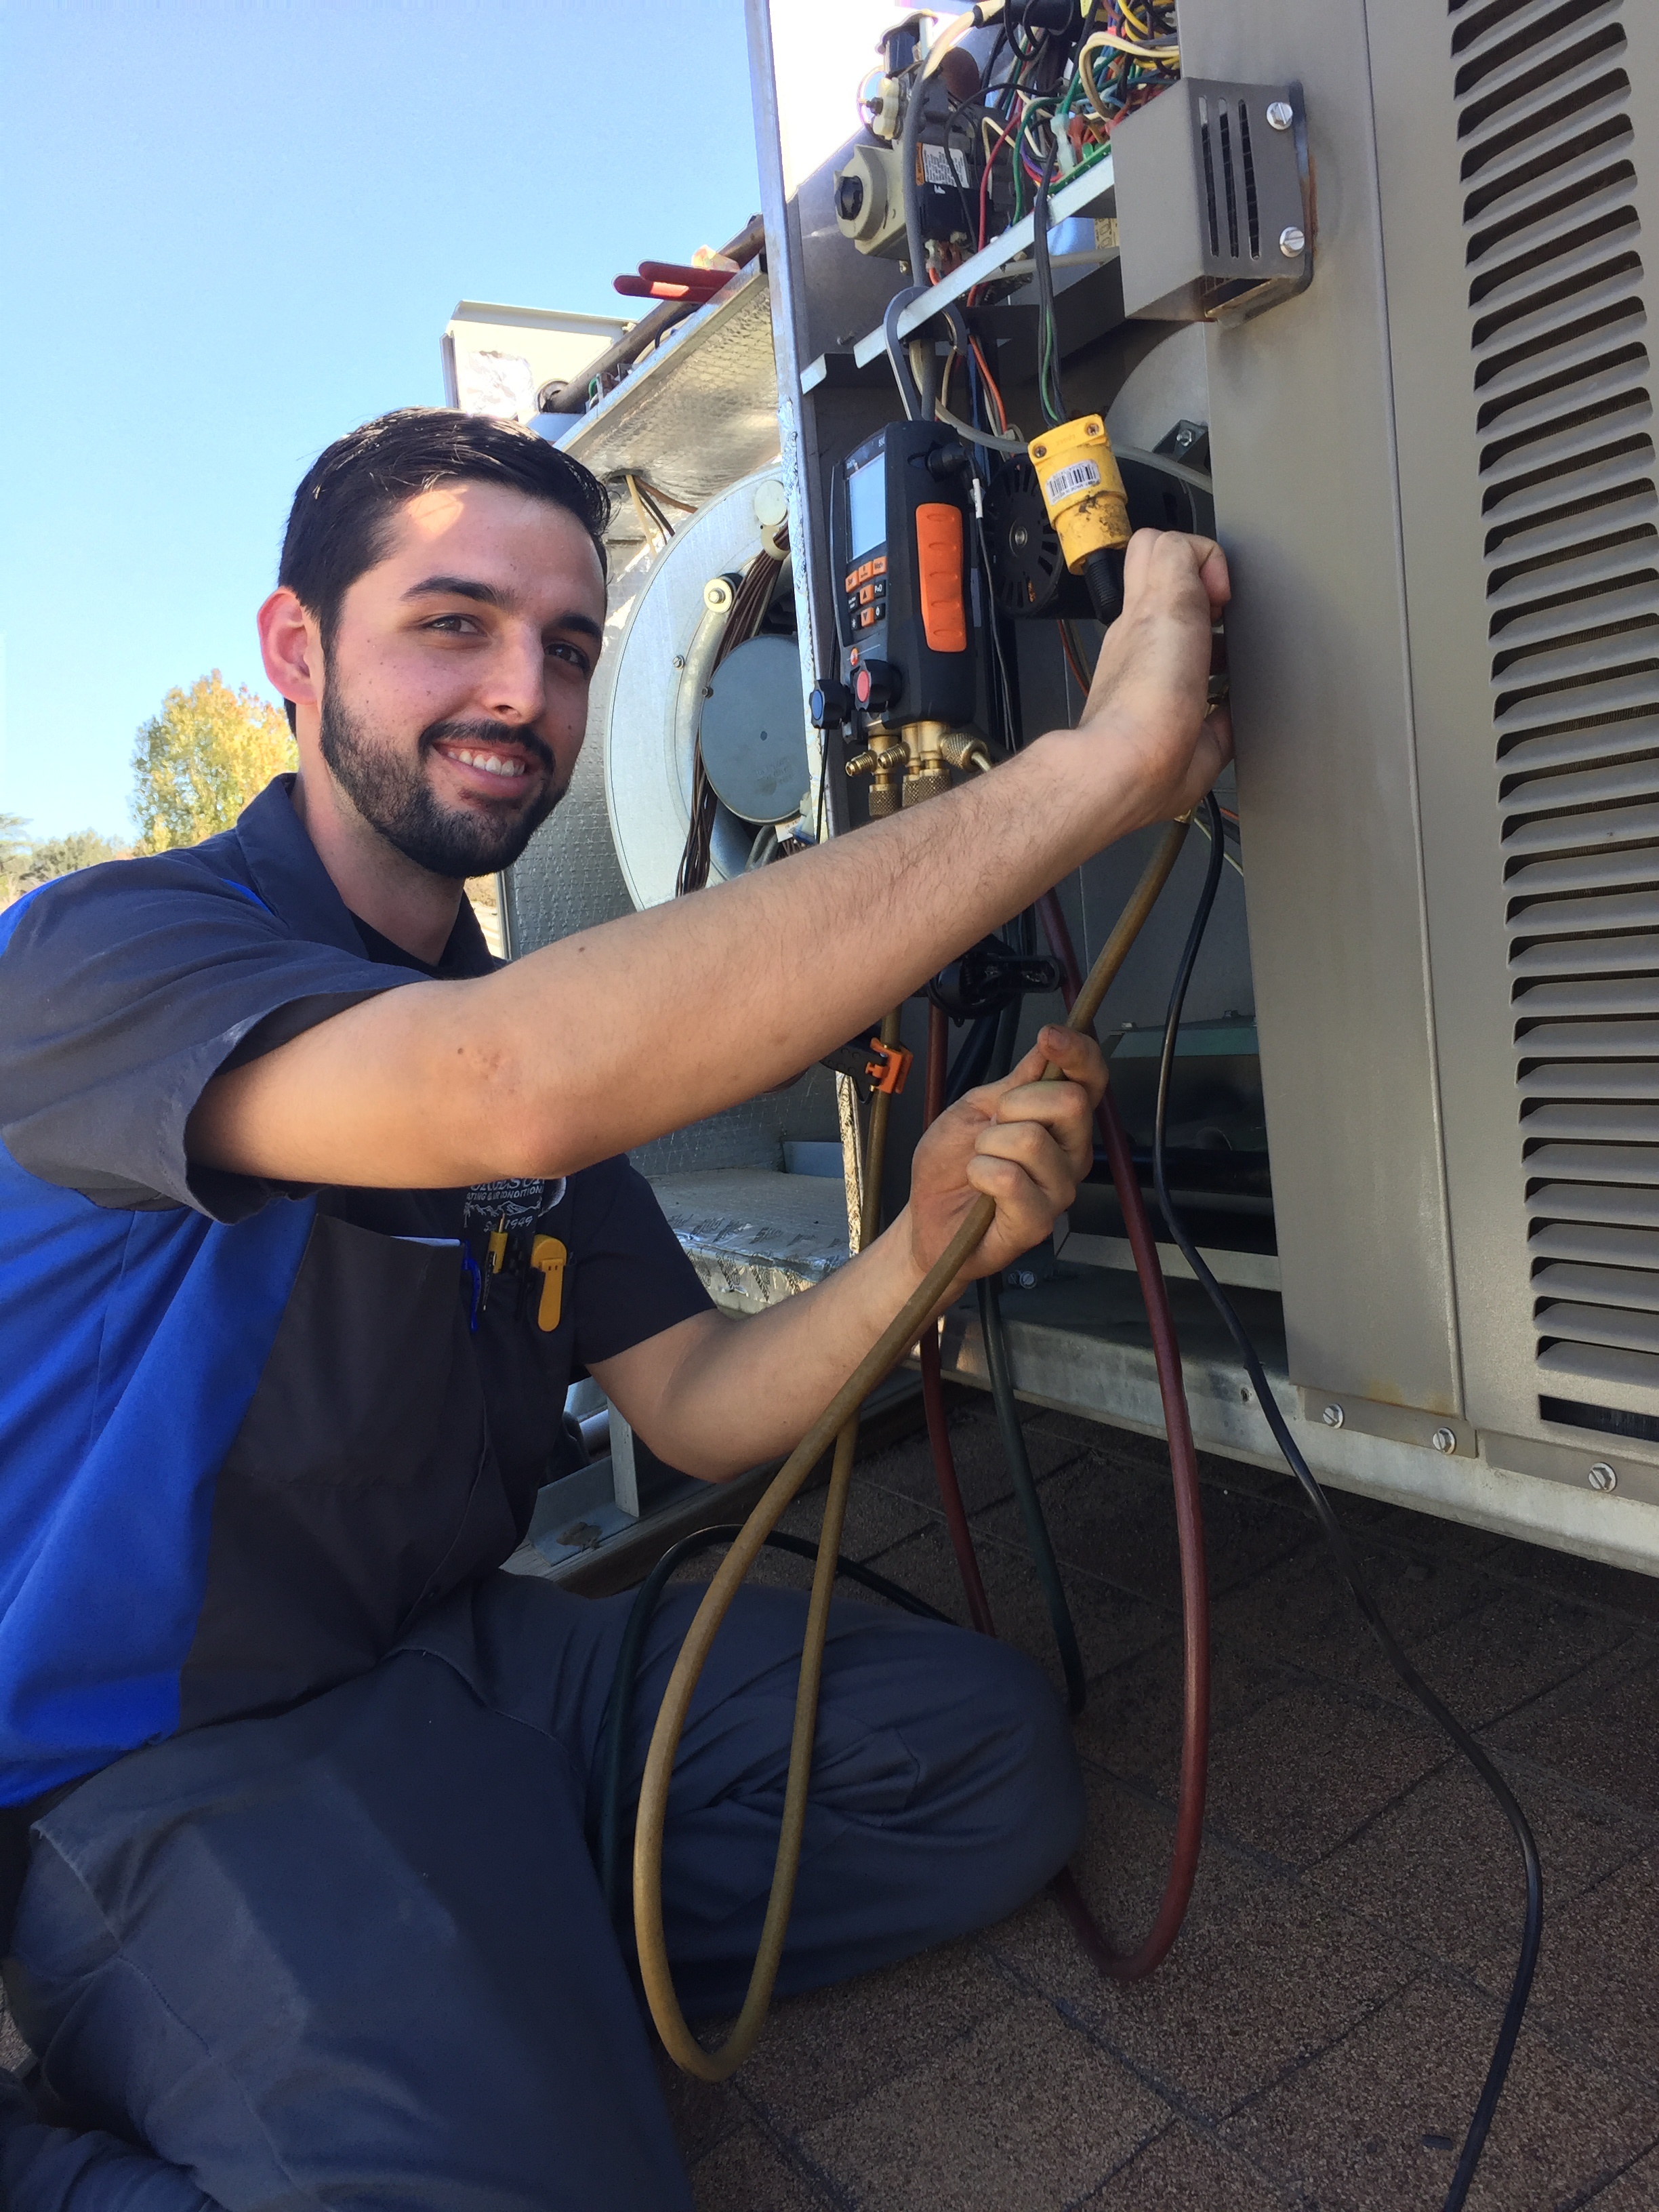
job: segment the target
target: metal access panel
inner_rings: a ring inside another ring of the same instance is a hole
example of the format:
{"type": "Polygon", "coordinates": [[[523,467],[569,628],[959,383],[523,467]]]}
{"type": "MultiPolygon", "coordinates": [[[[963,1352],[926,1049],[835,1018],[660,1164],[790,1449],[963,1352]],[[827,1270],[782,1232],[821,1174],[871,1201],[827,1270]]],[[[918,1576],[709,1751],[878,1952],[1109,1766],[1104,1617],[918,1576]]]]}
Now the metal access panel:
{"type": "MultiPolygon", "coordinates": [[[[1445,1415],[1475,1434],[1486,1465],[1632,1501],[1659,1499],[1659,580],[1644,243],[1659,211],[1659,9],[1627,0],[1569,10],[1531,0],[1186,0],[1183,60],[1202,76],[1297,74],[1305,92],[1317,210],[1318,276],[1306,295],[1208,343],[1217,506],[1239,579],[1231,634],[1251,930],[1291,1377],[1318,1397],[1445,1415]]],[[[1627,1522],[1626,1537],[1659,1558],[1659,1540],[1627,1522]]]]}

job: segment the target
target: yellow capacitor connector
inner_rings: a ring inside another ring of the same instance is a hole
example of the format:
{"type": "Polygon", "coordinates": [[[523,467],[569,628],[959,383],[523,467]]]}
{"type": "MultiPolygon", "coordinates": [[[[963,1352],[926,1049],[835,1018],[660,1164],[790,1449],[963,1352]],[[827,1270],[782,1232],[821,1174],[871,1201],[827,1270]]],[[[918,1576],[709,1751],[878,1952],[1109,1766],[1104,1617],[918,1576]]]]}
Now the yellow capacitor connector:
{"type": "Polygon", "coordinates": [[[1126,493],[1104,422],[1097,414],[1070,420],[1030,441],[1028,448],[1049,518],[1054,526],[1069,572],[1080,574],[1091,555],[1125,548],[1131,534],[1126,493]]]}

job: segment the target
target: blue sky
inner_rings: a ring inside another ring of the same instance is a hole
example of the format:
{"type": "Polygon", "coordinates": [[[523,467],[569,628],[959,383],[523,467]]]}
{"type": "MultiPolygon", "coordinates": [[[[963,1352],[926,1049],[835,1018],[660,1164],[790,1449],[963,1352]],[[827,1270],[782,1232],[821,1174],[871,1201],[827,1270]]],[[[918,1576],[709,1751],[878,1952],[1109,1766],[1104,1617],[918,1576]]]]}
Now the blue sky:
{"type": "Polygon", "coordinates": [[[678,258],[733,234],[758,206],[741,0],[452,0],[432,5],[347,0],[0,0],[0,204],[6,208],[6,341],[0,356],[0,619],[5,656],[0,809],[30,817],[35,835],[125,830],[132,737],[168,690],[210,669],[266,691],[253,628],[294,486],[318,450],[345,428],[398,404],[441,403],[440,333],[462,296],[601,313],[625,313],[610,279],[642,258],[678,258]]]}

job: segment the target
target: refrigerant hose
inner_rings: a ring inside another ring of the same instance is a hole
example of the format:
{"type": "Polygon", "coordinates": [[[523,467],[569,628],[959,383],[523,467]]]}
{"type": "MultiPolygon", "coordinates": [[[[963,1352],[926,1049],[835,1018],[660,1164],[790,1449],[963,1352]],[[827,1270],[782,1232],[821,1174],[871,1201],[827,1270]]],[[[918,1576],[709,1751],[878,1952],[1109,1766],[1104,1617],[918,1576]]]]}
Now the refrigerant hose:
{"type": "MultiPolygon", "coordinates": [[[[926,1424],[947,1532],[963,1585],[972,1626],[982,1633],[995,1636],[994,1620],[969,1526],[950,1438],[943,1392],[939,1336],[932,1323],[922,1329],[917,1348],[926,1424]]],[[[929,1003],[923,1128],[929,1127],[945,1107],[947,1079],[948,1018],[941,1008],[929,1003]]]]}
{"type": "MultiPolygon", "coordinates": [[[[1102,1973],[1113,1980],[1137,1980],[1151,1973],[1166,1955],[1185,1918],[1200,1854],[1207,1781],[1210,1684],[1209,1600],[1197,1457],[1183,1382],[1180,1349],[1166,1286],[1128,1139],[1109,1085],[1097,1113],[1097,1124],[1107,1156],[1147,1316],[1169,1449],[1181,1567],[1183,1639],[1183,1723],[1176,1833],[1165,1887],[1152,1929],[1133,1953],[1121,1956],[1108,1945],[1067,1869],[1055,1881],[1055,1893],[1079,1941],[1102,1973]]],[[[1052,952],[1061,964],[1063,993],[1069,1006],[1081,989],[1078,963],[1058,896],[1051,890],[1037,902],[1037,911],[1052,952]]]]}
{"type": "MultiPolygon", "coordinates": [[[[995,1202],[981,1195],[975,1203],[928,1274],[832,1399],[775,1476],[708,1584],[670,1677],[648,1752],[640,1792],[634,1862],[634,1895],[638,1961],[647,1998],[665,2046],[684,2069],[708,2081],[725,2080],[748,2057],[761,2033],[783,1950],[804,1831],[823,1647],[856,1433],[855,1414],[864,1398],[915,1345],[995,1218],[995,1202]],[[805,1634],[795,1720],[773,1884],[750,1985],[732,2033],[717,2051],[706,2051],[692,2035],[679,2007],[666,1951],[662,1905],[663,1848],[673,1761],[695,1688],[724,1614],[769,1533],[833,1437],[837,1440],[805,1634]]],[[[1069,1027],[1086,1030],[1158,897],[1184,842],[1187,823],[1169,828],[1096,962],[1071,1013],[1069,1027]]],[[[864,1212],[870,1217],[879,1185],[873,1128],[864,1212]]],[[[1041,1079],[1059,1079],[1059,1070],[1050,1066],[1041,1079]]]]}

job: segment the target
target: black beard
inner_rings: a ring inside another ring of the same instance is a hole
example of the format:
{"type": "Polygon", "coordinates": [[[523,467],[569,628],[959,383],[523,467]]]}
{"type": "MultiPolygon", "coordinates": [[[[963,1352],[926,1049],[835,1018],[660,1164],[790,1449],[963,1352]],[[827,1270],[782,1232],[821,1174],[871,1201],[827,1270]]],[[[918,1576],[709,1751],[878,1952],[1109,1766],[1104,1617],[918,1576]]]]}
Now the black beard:
{"type": "Polygon", "coordinates": [[[553,781],[554,756],[543,741],[523,729],[491,721],[435,723],[422,732],[414,761],[375,743],[331,691],[324,696],[319,738],[325,762],[362,817],[416,865],[435,876],[452,881],[494,873],[515,862],[562,794],[553,781]],[[524,747],[548,774],[539,796],[526,804],[504,796],[501,804],[478,810],[451,810],[439,804],[424,772],[424,763],[440,740],[460,738],[483,744],[493,739],[524,747]]]}

